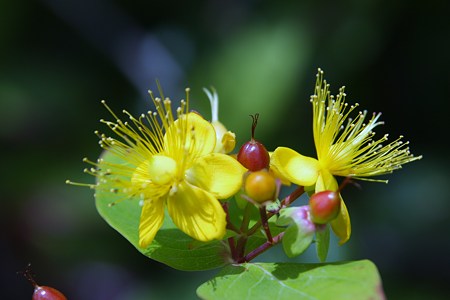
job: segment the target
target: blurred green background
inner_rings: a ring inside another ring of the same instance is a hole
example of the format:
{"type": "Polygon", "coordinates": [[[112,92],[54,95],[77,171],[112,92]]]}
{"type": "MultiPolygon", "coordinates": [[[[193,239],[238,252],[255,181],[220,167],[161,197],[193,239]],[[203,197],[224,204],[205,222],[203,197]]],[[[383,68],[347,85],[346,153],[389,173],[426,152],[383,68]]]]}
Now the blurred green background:
{"type": "MultiPolygon", "coordinates": [[[[124,108],[137,115],[149,109],[148,89],[156,90],[155,79],[159,79],[166,95],[177,101],[184,96],[184,88],[190,86],[192,93],[191,106],[209,117],[209,104],[201,89],[213,85],[220,94],[220,120],[238,134],[239,145],[250,136],[250,114],[261,113],[257,136],[270,150],[279,145],[292,147],[308,155],[314,155],[309,98],[313,91],[317,67],[322,68],[334,94],[345,84],[349,102],[359,102],[364,109],[382,113],[386,125],[376,129],[393,137],[404,134],[411,143],[412,152],[424,158],[387,177],[390,184],[361,182],[361,189],[350,186],[343,192],[353,221],[353,236],[346,245],[331,248],[330,261],[370,258],[378,266],[388,299],[449,299],[450,236],[449,232],[450,190],[449,154],[447,147],[450,89],[450,6],[448,1],[317,1],[146,1],[70,0],[4,1],[0,3],[0,133],[2,165],[1,196],[0,282],[2,299],[31,299],[32,287],[17,273],[31,263],[38,283],[59,288],[71,299],[196,299],[195,288],[214,275],[217,270],[188,273],[174,270],[144,257],[100,218],[96,211],[92,190],[65,185],[65,179],[90,183],[94,179],[82,173],[84,155],[94,160],[100,153],[94,129],[105,129],[97,120],[110,116],[99,102],[104,98],[117,113],[124,108]]],[[[294,260],[287,260],[278,249],[260,258],[264,260],[317,262],[313,250],[294,260]]]]}

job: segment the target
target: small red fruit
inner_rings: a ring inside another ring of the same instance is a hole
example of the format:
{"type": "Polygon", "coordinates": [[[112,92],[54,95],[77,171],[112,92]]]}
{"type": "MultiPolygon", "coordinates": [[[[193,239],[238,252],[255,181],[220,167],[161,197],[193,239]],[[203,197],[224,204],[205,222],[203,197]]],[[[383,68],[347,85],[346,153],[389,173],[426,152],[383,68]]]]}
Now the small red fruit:
{"type": "Polygon", "coordinates": [[[34,289],[33,295],[32,296],[32,300],[67,300],[67,299],[61,292],[54,288],[47,286],[39,286],[34,279],[33,276],[31,269],[31,264],[29,264],[24,272],[18,272],[23,274],[29,282],[33,285],[34,289]]]}
{"type": "Polygon", "coordinates": [[[246,194],[253,200],[259,203],[261,203],[274,200],[274,196],[277,188],[276,183],[276,179],[271,173],[266,170],[259,170],[261,171],[251,172],[245,180],[244,189],[246,194]]]}
{"type": "Polygon", "coordinates": [[[309,200],[309,204],[311,211],[312,221],[317,224],[325,224],[336,218],[339,212],[340,208],[340,200],[339,193],[332,191],[327,190],[316,193],[311,196],[309,200]]]}
{"type": "Polygon", "coordinates": [[[67,298],[59,291],[51,287],[45,286],[36,286],[33,293],[32,300],[67,300],[67,298]]]}
{"type": "Polygon", "coordinates": [[[254,139],[254,135],[259,115],[260,114],[256,114],[251,116],[253,118],[252,127],[252,133],[251,140],[243,145],[240,149],[237,155],[237,160],[245,167],[250,171],[254,172],[269,167],[270,157],[268,152],[264,145],[254,139]]]}

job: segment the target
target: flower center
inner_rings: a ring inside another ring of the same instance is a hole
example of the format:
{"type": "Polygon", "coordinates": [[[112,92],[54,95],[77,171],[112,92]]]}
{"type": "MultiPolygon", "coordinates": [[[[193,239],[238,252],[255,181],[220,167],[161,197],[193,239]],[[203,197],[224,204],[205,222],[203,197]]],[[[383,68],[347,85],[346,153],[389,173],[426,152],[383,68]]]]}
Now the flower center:
{"type": "Polygon", "coordinates": [[[175,180],[177,172],[177,164],[175,160],[169,157],[161,155],[155,155],[148,161],[148,174],[150,179],[154,184],[163,185],[167,184],[175,180]]]}

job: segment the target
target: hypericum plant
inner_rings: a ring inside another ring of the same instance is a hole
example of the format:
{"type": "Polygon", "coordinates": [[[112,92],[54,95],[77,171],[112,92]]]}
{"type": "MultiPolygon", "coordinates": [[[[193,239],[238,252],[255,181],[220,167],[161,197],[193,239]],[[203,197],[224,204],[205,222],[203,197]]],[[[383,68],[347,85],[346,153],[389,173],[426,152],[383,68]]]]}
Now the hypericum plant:
{"type": "Polygon", "coordinates": [[[329,86],[323,79],[323,73],[319,68],[314,94],[311,98],[313,110],[313,134],[318,158],[307,157],[288,147],[278,147],[271,154],[254,136],[259,114],[253,115],[251,140],[241,147],[237,155],[230,154],[236,145],[235,134],[227,130],[218,117],[218,97],[215,91],[205,90],[212,107],[212,121],[207,121],[199,113],[189,111],[189,89],[174,114],[171,99],[151,95],[156,110],[135,117],[123,110],[127,120],[123,121],[103,102],[113,117],[113,121],[100,120],[115,134],[111,136],[97,132],[104,152],[97,161],[83,160],[93,166],[84,171],[96,177],[95,184],[68,183],[88,186],[95,190],[96,206],[101,216],[146,256],[179,270],[203,270],[222,267],[218,275],[198,288],[197,295],[204,299],[287,299],[293,298],[330,299],[384,299],[377,268],[367,260],[351,262],[325,264],[329,246],[329,226],[343,244],[350,238],[351,230],[349,213],[341,196],[342,189],[349,180],[357,179],[386,182],[370,177],[390,173],[404,164],[422,158],[409,153],[408,142],[402,142],[402,136],[387,144],[387,134],[377,140],[373,129],[382,123],[379,114],[373,114],[368,120],[366,110],[350,117],[357,105],[347,105],[343,87],[335,98],[329,93],[329,86]],[[314,242],[320,264],[270,263],[250,263],[260,254],[280,243],[288,257],[299,256],[314,242]],[[308,205],[298,206],[292,205],[306,190],[310,198],[308,205]],[[280,199],[281,191],[288,186],[291,193],[280,199]],[[335,176],[345,177],[340,187],[335,176]]]}

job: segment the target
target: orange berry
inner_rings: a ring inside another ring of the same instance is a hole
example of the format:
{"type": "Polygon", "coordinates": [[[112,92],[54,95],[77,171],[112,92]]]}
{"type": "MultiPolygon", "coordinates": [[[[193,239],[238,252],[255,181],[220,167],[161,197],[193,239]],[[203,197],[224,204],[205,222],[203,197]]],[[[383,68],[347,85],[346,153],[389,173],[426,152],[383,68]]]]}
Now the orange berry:
{"type": "Polygon", "coordinates": [[[265,170],[259,170],[261,171],[251,172],[245,180],[244,188],[245,192],[250,198],[259,203],[274,200],[276,189],[277,189],[275,177],[269,172],[265,170]]]}

